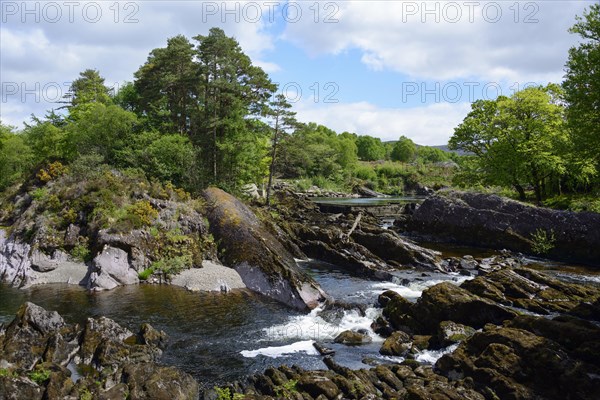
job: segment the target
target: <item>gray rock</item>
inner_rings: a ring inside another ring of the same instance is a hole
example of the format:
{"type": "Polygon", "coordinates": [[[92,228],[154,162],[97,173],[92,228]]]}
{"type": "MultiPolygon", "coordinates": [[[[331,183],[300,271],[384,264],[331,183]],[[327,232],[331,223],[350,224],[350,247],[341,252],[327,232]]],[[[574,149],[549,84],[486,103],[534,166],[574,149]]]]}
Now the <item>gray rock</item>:
{"type": "Polygon", "coordinates": [[[17,241],[12,238],[7,237],[6,232],[0,228],[0,280],[4,281],[13,286],[19,287],[26,281],[27,277],[31,275],[33,271],[31,267],[31,260],[29,256],[31,247],[28,244],[17,241]]]}
{"type": "Polygon", "coordinates": [[[538,207],[494,195],[446,191],[427,198],[406,223],[406,230],[426,234],[435,234],[436,238],[468,245],[484,246],[533,254],[533,243],[532,236],[538,230],[554,237],[553,245],[543,257],[600,266],[600,214],[587,212],[571,212],[538,207]]]}
{"type": "Polygon", "coordinates": [[[80,227],[74,224],[70,224],[67,228],[64,240],[65,246],[71,246],[73,247],[77,245],[79,240],[80,227]]]}
{"type": "Polygon", "coordinates": [[[62,263],[68,261],[68,255],[62,251],[56,249],[51,256],[36,248],[32,250],[31,255],[31,267],[35,270],[39,272],[47,272],[51,271],[55,269],[62,263]]]}
{"type": "Polygon", "coordinates": [[[93,259],[93,271],[90,276],[88,284],[88,288],[96,290],[112,289],[119,285],[126,285],[139,283],[137,272],[129,267],[128,254],[124,250],[108,246],[104,246],[103,250],[93,259]]]}
{"type": "Polygon", "coordinates": [[[249,197],[254,199],[258,199],[261,197],[258,188],[256,184],[253,183],[242,186],[241,189],[242,193],[243,193],[249,197]]]}

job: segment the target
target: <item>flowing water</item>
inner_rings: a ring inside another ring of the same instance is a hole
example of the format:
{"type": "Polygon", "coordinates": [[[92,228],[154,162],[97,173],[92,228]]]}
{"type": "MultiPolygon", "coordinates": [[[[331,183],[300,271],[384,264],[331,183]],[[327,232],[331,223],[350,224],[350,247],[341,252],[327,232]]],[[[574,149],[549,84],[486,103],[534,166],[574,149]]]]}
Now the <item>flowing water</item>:
{"type": "MultiPolygon", "coordinates": [[[[87,317],[107,316],[135,332],[144,321],[169,334],[168,344],[161,361],[166,364],[177,366],[196,377],[205,388],[262,371],[269,366],[298,365],[308,369],[325,368],[312,343],[318,341],[335,350],[337,363],[353,368],[367,367],[362,360],[399,361],[403,359],[380,356],[378,352],[383,340],[371,330],[370,324],[382,311],[375,307],[377,296],[386,290],[394,290],[413,301],[428,287],[445,280],[460,284],[468,277],[433,273],[399,272],[392,282],[378,282],[354,276],[330,264],[313,261],[300,264],[337,302],[356,305],[353,309],[330,309],[318,308],[309,313],[301,313],[246,290],[237,290],[227,293],[193,293],[177,287],[162,285],[140,285],[120,287],[110,291],[91,293],[75,285],[46,285],[20,290],[0,284],[0,322],[8,323],[23,302],[30,301],[50,310],[56,310],[69,322],[84,322],[87,317]],[[374,341],[364,346],[351,347],[333,343],[333,338],[346,329],[365,329],[374,341]]],[[[569,268],[546,263],[538,268],[565,275],[570,279],[593,280],[600,277],[578,268],[575,273],[569,268]]],[[[449,348],[441,351],[426,351],[416,356],[419,361],[434,363],[449,348]]]]}
{"type": "Polygon", "coordinates": [[[370,198],[346,198],[324,197],[309,198],[312,201],[319,204],[330,204],[354,206],[379,206],[393,204],[416,203],[422,202],[427,196],[416,196],[394,196],[370,198]]]}

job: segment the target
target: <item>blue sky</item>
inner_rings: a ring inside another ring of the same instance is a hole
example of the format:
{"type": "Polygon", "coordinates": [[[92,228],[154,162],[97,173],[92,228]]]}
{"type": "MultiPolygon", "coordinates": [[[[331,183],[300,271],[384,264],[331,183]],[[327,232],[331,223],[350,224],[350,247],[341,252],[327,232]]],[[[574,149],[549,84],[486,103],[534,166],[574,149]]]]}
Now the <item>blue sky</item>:
{"type": "Polygon", "coordinates": [[[36,1],[27,2],[3,0],[0,4],[0,120],[19,127],[33,113],[40,116],[57,105],[52,102],[68,89],[69,83],[88,67],[98,69],[110,86],[130,79],[153,48],[165,46],[167,38],[180,34],[191,36],[207,33],[212,26],[219,26],[239,41],[244,51],[284,89],[301,121],[321,123],[339,132],[348,131],[393,140],[404,134],[420,144],[444,144],[469,110],[471,101],[480,98],[495,98],[499,93],[507,95],[532,83],[561,82],[568,49],[580,39],[566,31],[593,1],[303,1],[299,2],[277,1],[36,1]]]}

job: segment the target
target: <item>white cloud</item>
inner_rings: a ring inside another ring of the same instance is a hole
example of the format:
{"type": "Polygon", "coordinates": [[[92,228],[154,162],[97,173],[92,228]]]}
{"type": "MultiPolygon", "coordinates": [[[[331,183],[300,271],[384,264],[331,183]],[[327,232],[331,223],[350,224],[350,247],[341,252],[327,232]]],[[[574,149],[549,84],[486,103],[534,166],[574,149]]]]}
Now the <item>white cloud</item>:
{"type": "Polygon", "coordinates": [[[345,103],[323,105],[315,104],[307,101],[295,104],[298,120],[305,122],[315,122],[326,126],[339,132],[347,131],[356,133],[360,135],[369,135],[378,137],[385,141],[396,140],[402,135],[409,137],[418,144],[427,145],[435,145],[446,144],[451,136],[455,127],[461,122],[470,110],[470,103],[437,103],[411,108],[381,108],[367,102],[345,103]]]}
{"type": "Polygon", "coordinates": [[[301,47],[311,55],[339,53],[346,50],[357,49],[362,52],[362,62],[374,70],[389,69],[417,78],[445,80],[449,79],[472,78],[491,81],[508,80],[516,82],[529,81],[543,82],[560,80],[568,48],[577,40],[566,31],[590,1],[515,2],[380,1],[359,0],[334,3],[339,9],[336,15],[339,23],[314,22],[309,4],[305,6],[306,18],[287,25],[283,38],[301,47]]]}

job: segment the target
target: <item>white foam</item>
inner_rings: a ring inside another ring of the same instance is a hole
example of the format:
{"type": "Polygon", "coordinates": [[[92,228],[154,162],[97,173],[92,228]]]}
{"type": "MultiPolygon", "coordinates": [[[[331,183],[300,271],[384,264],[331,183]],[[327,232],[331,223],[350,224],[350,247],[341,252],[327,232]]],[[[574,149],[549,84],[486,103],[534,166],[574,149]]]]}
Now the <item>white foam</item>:
{"type": "Polygon", "coordinates": [[[259,355],[275,358],[281,357],[285,355],[297,353],[305,353],[308,355],[320,355],[313,345],[314,341],[312,340],[306,340],[293,343],[289,345],[268,347],[255,350],[245,350],[240,352],[244,357],[251,358],[257,357],[259,355]]]}
{"type": "Polygon", "coordinates": [[[435,279],[419,281],[412,281],[407,285],[403,285],[396,282],[381,282],[372,284],[371,287],[374,293],[379,294],[387,290],[395,291],[403,297],[414,300],[422,296],[423,291],[430,287],[443,282],[448,282],[459,285],[468,280],[472,279],[474,277],[457,275],[452,274],[450,279],[435,279]]]}
{"type": "Polygon", "coordinates": [[[444,355],[453,352],[458,347],[458,343],[449,346],[445,348],[438,350],[425,350],[417,354],[415,358],[418,362],[425,363],[433,364],[444,355]]]}
{"type": "Polygon", "coordinates": [[[298,316],[290,317],[286,323],[270,327],[265,329],[266,334],[269,339],[281,340],[298,339],[321,341],[334,339],[340,333],[346,330],[355,330],[362,329],[366,330],[374,342],[382,342],[384,339],[375,333],[370,326],[375,319],[381,314],[381,309],[371,308],[367,309],[364,316],[355,310],[344,312],[339,324],[333,324],[323,319],[319,314],[324,310],[321,308],[315,308],[309,314],[298,316]]]}

